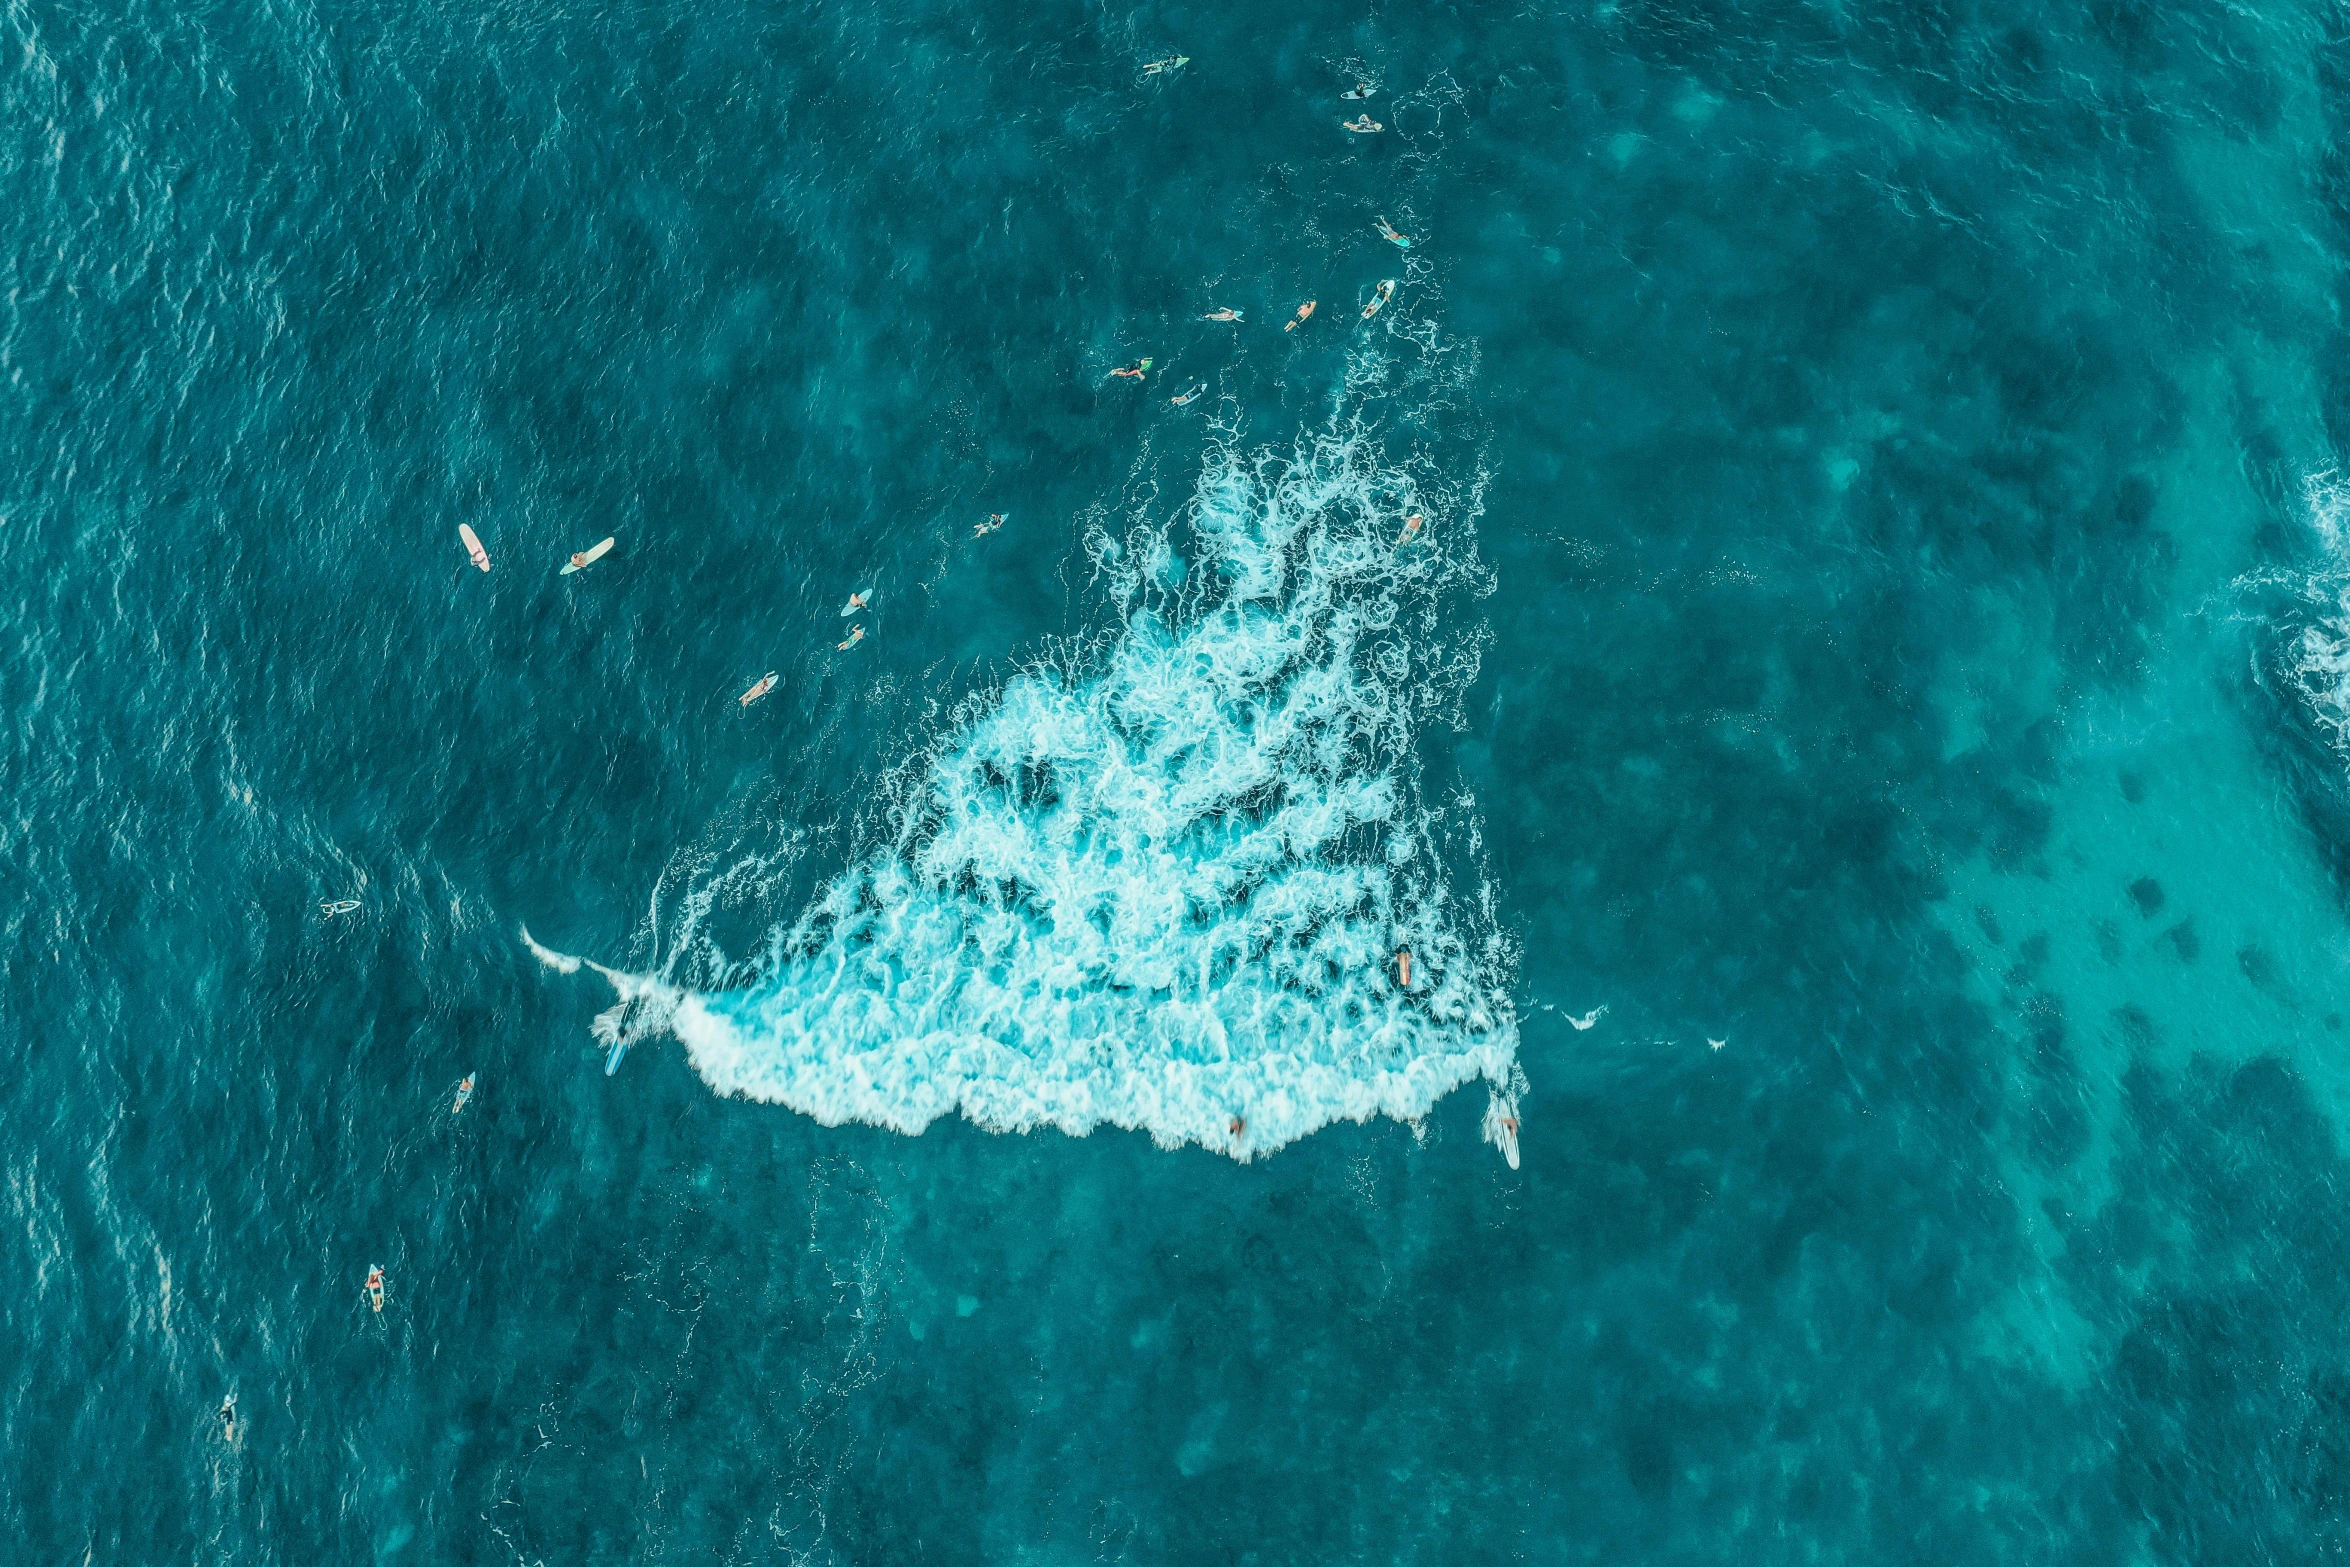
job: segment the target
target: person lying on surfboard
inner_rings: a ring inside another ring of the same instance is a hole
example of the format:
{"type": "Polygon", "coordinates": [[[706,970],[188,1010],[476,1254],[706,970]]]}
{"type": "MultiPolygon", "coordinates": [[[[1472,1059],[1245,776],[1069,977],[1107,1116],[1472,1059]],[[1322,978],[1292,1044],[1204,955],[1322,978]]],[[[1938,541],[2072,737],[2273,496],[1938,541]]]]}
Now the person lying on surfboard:
{"type": "Polygon", "coordinates": [[[1114,368],[1109,373],[1112,377],[1142,379],[1154,361],[1147,357],[1142,359],[1133,367],[1114,368]]]}
{"type": "Polygon", "coordinates": [[[468,1074],[459,1083],[452,1110],[452,1115],[459,1113],[465,1108],[473,1090],[475,1079],[473,1075],[468,1074]]]}
{"type": "Polygon", "coordinates": [[[778,677],[775,672],[769,672],[739,698],[740,704],[746,707],[771,691],[777,682],[778,677]]]}
{"type": "Polygon", "coordinates": [[[615,539],[608,537],[587,550],[571,555],[561,574],[568,575],[582,570],[599,560],[614,547],[615,539]]]}
{"type": "Polygon", "coordinates": [[[1424,524],[1424,519],[1419,513],[1406,516],[1404,531],[1396,543],[1398,548],[1410,543],[1418,536],[1424,524]]]}
{"type": "Polygon", "coordinates": [[[1221,322],[1239,322],[1244,319],[1242,313],[1228,307],[1221,307],[1203,316],[1205,320],[1221,322]]]}
{"type": "Polygon", "coordinates": [[[1173,71],[1188,63],[1188,57],[1178,55],[1147,63],[1142,67],[1142,74],[1146,77],[1173,71]]]}
{"type": "Polygon", "coordinates": [[[384,1306],[384,1275],[380,1265],[371,1265],[367,1278],[365,1288],[373,1310],[380,1315],[384,1306]]]}
{"type": "Polygon", "coordinates": [[[1205,390],[1204,383],[1198,383],[1184,393],[1170,397],[1170,402],[1175,406],[1183,406],[1194,400],[1205,390]]]}
{"type": "Polygon", "coordinates": [[[1342,122],[1342,127],[1358,135],[1377,133],[1384,129],[1382,124],[1371,119],[1367,112],[1354,121],[1342,122]]]}
{"type": "Polygon", "coordinates": [[[1285,332],[1293,331],[1313,314],[1316,307],[1316,301],[1310,299],[1301,304],[1292,320],[1284,325],[1285,332]]]}
{"type": "Polygon", "coordinates": [[[865,627],[861,623],[853,627],[850,637],[836,645],[836,651],[843,652],[850,650],[862,640],[865,634],[865,627]]]}
{"type": "Polygon", "coordinates": [[[1383,237],[1400,248],[1409,249],[1412,244],[1412,238],[1394,229],[1382,215],[1376,219],[1376,224],[1383,237]]]}
{"type": "Polygon", "coordinates": [[[986,521],[974,525],[973,538],[984,536],[1000,529],[1005,524],[1005,514],[990,514],[986,521]]]}
{"type": "Polygon", "coordinates": [[[1363,308],[1361,314],[1363,319],[1368,320],[1376,316],[1380,309],[1392,298],[1396,284],[1394,280],[1382,280],[1371,299],[1363,308]]]}
{"type": "Polygon", "coordinates": [[[839,614],[842,619],[868,607],[872,590],[852,592],[839,614]]]}

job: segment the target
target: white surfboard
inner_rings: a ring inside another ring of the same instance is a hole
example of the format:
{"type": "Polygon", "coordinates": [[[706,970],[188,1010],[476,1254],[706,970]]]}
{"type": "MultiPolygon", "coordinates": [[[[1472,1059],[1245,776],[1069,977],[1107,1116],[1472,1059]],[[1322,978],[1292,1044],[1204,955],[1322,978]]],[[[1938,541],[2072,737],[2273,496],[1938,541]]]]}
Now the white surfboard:
{"type": "Polygon", "coordinates": [[[613,548],[615,541],[614,537],[607,537],[586,551],[574,556],[561,570],[560,575],[572,574],[599,560],[613,548]]]}
{"type": "Polygon", "coordinates": [[[474,566],[487,573],[491,568],[491,561],[476,533],[468,524],[460,523],[458,530],[474,566]]]}

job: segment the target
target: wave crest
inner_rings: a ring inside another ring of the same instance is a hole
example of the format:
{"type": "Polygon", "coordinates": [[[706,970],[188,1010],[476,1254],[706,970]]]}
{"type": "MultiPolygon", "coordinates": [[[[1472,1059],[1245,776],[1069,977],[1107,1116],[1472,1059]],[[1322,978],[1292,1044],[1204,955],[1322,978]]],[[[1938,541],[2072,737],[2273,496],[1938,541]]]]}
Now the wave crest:
{"type": "Polygon", "coordinates": [[[1513,956],[1489,912],[1452,899],[1443,846],[1456,829],[1474,847],[1473,801],[1433,810],[1420,801],[1417,736],[1427,720],[1454,710],[1477,665],[1478,641],[1443,636],[1436,607],[1447,591],[1483,585],[1470,542],[1478,494],[1380,463],[1375,441],[1358,428],[1253,457],[1215,450],[1181,517],[1087,539],[1098,575],[1124,610],[1124,629],[1103,646],[1040,664],[958,711],[938,745],[903,775],[894,842],[861,858],[771,943],[746,988],[680,992],[662,1019],[714,1089],[792,1106],[830,1125],[855,1120],[913,1133],[952,1111],[999,1132],[1115,1125],[1248,1158],[1342,1119],[1417,1118],[1447,1092],[1478,1077],[1513,1087],[1518,1028],[1505,991],[1513,956]],[[1412,543],[1396,542],[1412,512],[1429,520],[1412,543]]]}

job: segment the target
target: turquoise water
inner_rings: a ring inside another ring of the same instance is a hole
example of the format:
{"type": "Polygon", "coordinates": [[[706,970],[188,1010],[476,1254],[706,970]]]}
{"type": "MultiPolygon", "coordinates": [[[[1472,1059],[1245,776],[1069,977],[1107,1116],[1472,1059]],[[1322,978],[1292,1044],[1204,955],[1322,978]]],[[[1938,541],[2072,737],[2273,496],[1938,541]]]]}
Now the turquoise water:
{"type": "Polygon", "coordinates": [[[2350,480],[2339,476],[2349,54],[2333,9],[1713,8],[508,7],[465,13],[370,0],[346,8],[18,7],[6,16],[0,498],[6,982],[0,1547],[23,1562],[2301,1561],[2350,1546],[2344,894],[2350,883],[2350,480]]]}

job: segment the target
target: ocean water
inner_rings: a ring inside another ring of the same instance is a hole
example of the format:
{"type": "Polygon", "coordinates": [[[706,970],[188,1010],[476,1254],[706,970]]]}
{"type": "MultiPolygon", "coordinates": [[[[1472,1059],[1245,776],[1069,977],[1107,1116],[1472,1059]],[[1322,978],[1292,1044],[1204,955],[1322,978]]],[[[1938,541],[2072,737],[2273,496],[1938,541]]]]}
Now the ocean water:
{"type": "Polygon", "coordinates": [[[2336,7],[1781,5],[1282,9],[971,4],[244,7],[118,3],[6,12],[0,466],[7,1112],[0,1120],[0,1556],[22,1562],[2301,1562],[2350,1550],[2350,925],[2349,34],[2336,7]]]}

